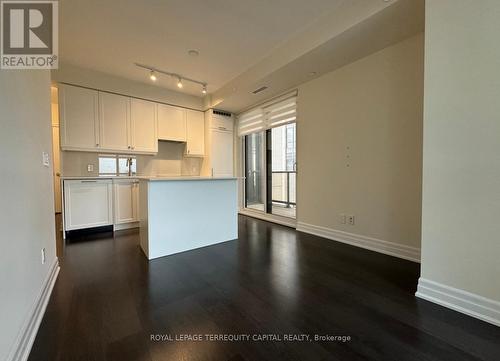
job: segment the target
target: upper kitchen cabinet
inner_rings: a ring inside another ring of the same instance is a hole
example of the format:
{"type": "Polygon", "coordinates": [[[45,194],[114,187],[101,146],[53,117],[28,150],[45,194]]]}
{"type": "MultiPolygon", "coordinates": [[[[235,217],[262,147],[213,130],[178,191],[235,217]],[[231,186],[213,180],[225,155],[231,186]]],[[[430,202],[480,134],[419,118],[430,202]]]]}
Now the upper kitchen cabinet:
{"type": "Polygon", "coordinates": [[[130,122],[130,98],[124,96],[103,92],[99,92],[99,109],[100,131],[100,148],[104,150],[117,151],[126,151],[131,150],[131,145],[129,132],[130,122]]]}
{"type": "Polygon", "coordinates": [[[187,128],[186,121],[186,109],[178,107],[160,104],[158,104],[158,139],[171,141],[186,142],[187,138],[186,135],[187,128]]]}
{"type": "Polygon", "coordinates": [[[157,130],[157,104],[149,101],[131,98],[130,103],[130,137],[131,135],[130,143],[132,151],[136,153],[157,153],[158,149],[157,130]]]}
{"type": "Polygon", "coordinates": [[[234,127],[234,120],[232,114],[225,112],[211,109],[205,112],[205,157],[202,166],[201,174],[205,176],[230,177],[234,175],[234,155],[234,135],[233,131],[234,127]]]}
{"type": "Polygon", "coordinates": [[[61,148],[64,150],[75,150],[94,151],[98,150],[99,144],[99,128],[98,105],[98,91],[64,84],[60,84],[58,88],[59,98],[59,107],[61,148]]]}
{"type": "Polygon", "coordinates": [[[190,110],[186,110],[187,133],[186,154],[188,156],[199,157],[203,157],[205,152],[204,151],[205,146],[204,139],[204,113],[199,111],[190,110]]]}

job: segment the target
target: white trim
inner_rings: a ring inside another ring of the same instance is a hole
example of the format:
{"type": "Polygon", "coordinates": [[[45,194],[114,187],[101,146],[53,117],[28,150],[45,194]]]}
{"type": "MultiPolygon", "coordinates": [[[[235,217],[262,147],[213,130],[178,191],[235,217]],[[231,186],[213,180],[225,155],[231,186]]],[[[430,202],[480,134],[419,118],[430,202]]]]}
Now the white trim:
{"type": "Polygon", "coordinates": [[[53,263],[37,298],[31,308],[27,318],[22,327],[7,359],[9,361],[25,361],[27,360],[47,306],[56,280],[60,269],[57,257],[53,263]]]}
{"type": "Polygon", "coordinates": [[[113,227],[113,232],[118,231],[136,228],[139,228],[140,226],[139,221],[135,221],[137,222],[132,222],[120,224],[114,224],[113,227]]]}
{"type": "Polygon", "coordinates": [[[248,209],[242,208],[244,209],[240,209],[238,213],[244,215],[255,218],[282,225],[293,228],[296,228],[296,221],[293,219],[285,217],[270,214],[257,211],[253,211],[248,209]]]}
{"type": "Polygon", "coordinates": [[[343,243],[344,243],[389,255],[415,262],[420,262],[420,248],[408,246],[361,235],[350,233],[329,228],[300,222],[297,222],[297,230],[303,232],[315,235],[343,243]]]}
{"type": "Polygon", "coordinates": [[[495,325],[500,327],[500,302],[477,295],[457,288],[452,287],[433,281],[420,277],[415,295],[420,298],[440,305],[465,314],[495,325]]]}

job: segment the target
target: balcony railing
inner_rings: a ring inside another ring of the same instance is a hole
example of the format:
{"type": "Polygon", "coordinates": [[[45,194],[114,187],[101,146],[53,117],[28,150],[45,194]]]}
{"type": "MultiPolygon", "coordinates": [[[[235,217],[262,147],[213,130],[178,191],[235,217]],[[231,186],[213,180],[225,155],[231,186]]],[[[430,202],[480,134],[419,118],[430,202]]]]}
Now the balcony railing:
{"type": "Polygon", "coordinates": [[[281,204],[288,208],[296,205],[295,198],[296,171],[272,171],[272,202],[274,203],[281,204]]]}

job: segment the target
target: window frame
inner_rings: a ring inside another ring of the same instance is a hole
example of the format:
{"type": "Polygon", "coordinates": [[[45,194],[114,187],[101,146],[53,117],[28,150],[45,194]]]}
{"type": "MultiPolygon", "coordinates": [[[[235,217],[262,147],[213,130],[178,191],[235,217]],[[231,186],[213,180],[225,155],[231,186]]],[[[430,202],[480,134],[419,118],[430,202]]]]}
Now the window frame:
{"type": "Polygon", "coordinates": [[[123,159],[131,158],[134,160],[135,166],[135,170],[130,174],[135,175],[137,174],[137,157],[134,155],[128,155],[114,154],[104,153],[102,154],[98,154],[98,175],[101,176],[121,176],[129,174],[127,173],[129,172],[121,173],[120,170],[120,160],[123,159]],[[115,172],[113,173],[107,173],[101,172],[100,162],[101,158],[107,158],[114,159],[115,165],[115,172]]]}

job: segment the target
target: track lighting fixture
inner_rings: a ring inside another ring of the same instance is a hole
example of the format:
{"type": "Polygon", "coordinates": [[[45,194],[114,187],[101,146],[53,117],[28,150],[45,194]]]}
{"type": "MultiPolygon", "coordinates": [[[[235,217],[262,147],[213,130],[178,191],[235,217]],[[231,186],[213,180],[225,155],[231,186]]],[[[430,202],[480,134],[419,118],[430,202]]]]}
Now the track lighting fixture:
{"type": "Polygon", "coordinates": [[[194,83],[200,85],[202,88],[202,94],[207,94],[207,84],[206,82],[193,79],[182,76],[180,74],[164,71],[154,67],[142,64],[135,63],[136,66],[145,69],[149,70],[149,77],[151,81],[156,82],[158,79],[159,74],[166,75],[177,79],[177,86],[179,89],[183,88],[183,81],[194,83]]]}

